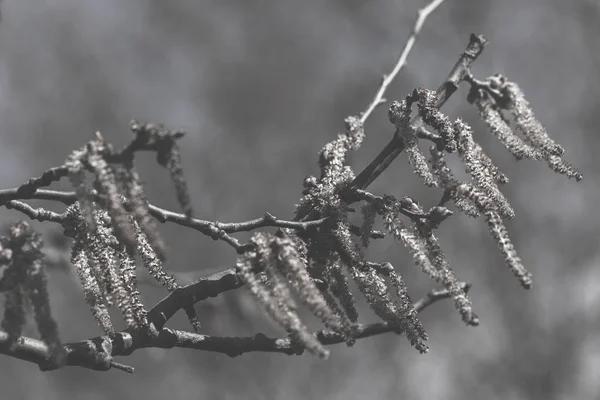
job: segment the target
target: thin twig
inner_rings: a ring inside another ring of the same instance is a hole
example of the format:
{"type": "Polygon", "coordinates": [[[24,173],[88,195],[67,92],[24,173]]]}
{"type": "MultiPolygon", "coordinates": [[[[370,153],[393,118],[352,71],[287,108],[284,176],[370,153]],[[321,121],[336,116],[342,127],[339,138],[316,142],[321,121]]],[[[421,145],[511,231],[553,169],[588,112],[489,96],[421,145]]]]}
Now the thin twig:
{"type": "Polygon", "coordinates": [[[64,215],[60,214],[41,208],[34,208],[27,204],[23,202],[16,200],[11,200],[6,203],[5,206],[8,209],[14,209],[26,215],[32,220],[37,220],[41,222],[46,221],[54,222],[61,224],[64,219],[64,215]]]}
{"type": "MultiPolygon", "coordinates": [[[[302,222],[285,220],[277,218],[268,212],[262,217],[247,221],[240,222],[224,223],[216,221],[208,221],[189,217],[182,213],[178,213],[149,204],[149,213],[161,223],[170,222],[196,230],[216,240],[221,240],[229,244],[240,254],[247,247],[228,234],[245,231],[250,231],[265,227],[289,228],[303,232],[320,225],[324,222],[325,218],[302,222]]],[[[31,199],[59,201],[67,205],[73,204],[77,199],[76,193],[45,189],[21,190],[26,184],[17,188],[0,190],[0,205],[4,205],[9,209],[13,208],[23,213],[33,220],[48,221],[60,223],[64,218],[61,214],[53,213],[42,208],[34,209],[30,206],[15,199],[31,199]]],[[[47,170],[49,171],[61,169],[57,167],[47,170]]],[[[96,197],[97,202],[102,198],[96,197]]],[[[129,207],[126,201],[125,208],[129,207]]]]}
{"type": "Polygon", "coordinates": [[[414,26],[404,47],[392,70],[389,74],[384,75],[379,88],[373,99],[365,111],[361,115],[360,120],[363,125],[377,106],[387,102],[383,97],[388,87],[393,81],[397,75],[406,64],[406,60],[416,41],[417,37],[420,32],[425,21],[431,13],[446,0],[434,0],[426,6],[418,10],[414,26]]]}

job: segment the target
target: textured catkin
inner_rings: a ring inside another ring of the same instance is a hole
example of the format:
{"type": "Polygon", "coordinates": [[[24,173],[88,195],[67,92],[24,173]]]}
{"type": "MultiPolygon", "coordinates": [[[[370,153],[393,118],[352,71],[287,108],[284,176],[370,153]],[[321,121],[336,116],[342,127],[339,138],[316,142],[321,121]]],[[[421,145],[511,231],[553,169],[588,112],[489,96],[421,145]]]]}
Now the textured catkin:
{"type": "Polygon", "coordinates": [[[388,209],[383,215],[384,225],[387,230],[409,250],[416,265],[419,266],[424,273],[433,279],[438,280],[438,272],[431,262],[427,253],[425,240],[406,228],[400,218],[397,212],[392,209],[388,209]]]}
{"type": "Polygon", "coordinates": [[[169,171],[171,175],[171,179],[174,183],[177,199],[185,215],[189,217],[193,217],[193,211],[191,205],[191,201],[187,184],[183,171],[181,155],[179,147],[172,138],[172,142],[168,148],[158,154],[157,158],[159,163],[169,171]]]}
{"type": "Polygon", "coordinates": [[[408,157],[409,164],[412,168],[414,173],[419,176],[425,185],[429,187],[436,187],[437,183],[428,165],[425,157],[420,149],[418,140],[414,133],[413,129],[409,126],[411,110],[406,100],[399,102],[395,101],[390,106],[388,114],[390,122],[394,124],[396,128],[395,135],[402,138],[404,149],[408,157]]]}
{"type": "Polygon", "coordinates": [[[100,288],[108,305],[115,303],[120,311],[126,323],[129,328],[137,329],[138,327],[133,311],[131,294],[124,282],[123,272],[120,269],[120,262],[117,256],[117,252],[112,245],[116,244],[118,247],[118,241],[112,234],[111,220],[107,213],[103,211],[96,211],[95,213],[97,230],[93,233],[88,233],[86,243],[87,254],[100,288]],[[100,284],[104,279],[104,285],[100,284]]]}
{"type": "Polygon", "coordinates": [[[437,96],[436,92],[431,90],[421,88],[417,90],[419,114],[422,117],[423,121],[436,130],[440,135],[444,143],[445,152],[451,153],[455,152],[457,149],[453,125],[450,119],[438,110],[437,105],[437,96]]]}
{"type": "Polygon", "coordinates": [[[385,262],[387,269],[386,275],[392,280],[392,285],[395,287],[398,300],[396,303],[396,307],[400,318],[400,324],[403,330],[406,334],[409,340],[413,346],[422,341],[426,341],[428,338],[427,334],[420,320],[411,300],[405,283],[401,276],[396,272],[391,264],[385,262]]]}
{"type": "Polygon", "coordinates": [[[482,164],[479,152],[480,147],[474,141],[471,128],[465,123],[461,119],[457,119],[454,125],[458,143],[458,151],[465,165],[466,172],[470,174],[476,187],[487,196],[489,200],[495,207],[503,218],[511,218],[515,215],[511,205],[506,198],[501,192],[495,182],[494,178],[491,174],[489,169],[482,164]]]}
{"type": "Polygon", "coordinates": [[[422,328],[421,324],[415,325],[412,318],[408,319],[409,313],[400,311],[394,302],[391,298],[388,286],[384,278],[371,268],[358,268],[350,267],[354,280],[370,306],[377,315],[385,321],[391,324],[399,326],[403,330],[411,344],[421,353],[426,353],[429,349],[426,344],[427,336],[422,328]]]}
{"type": "Polygon", "coordinates": [[[365,136],[363,126],[359,118],[353,116],[346,118],[346,132],[337,136],[337,138],[329,142],[321,149],[319,157],[319,165],[321,172],[320,179],[312,184],[308,190],[301,199],[295,210],[294,217],[304,216],[310,210],[321,213],[329,209],[335,209],[341,205],[339,194],[339,188],[344,185],[350,182],[354,179],[354,174],[351,168],[346,165],[346,157],[348,152],[357,150],[361,145],[365,136]]]}
{"type": "Polygon", "coordinates": [[[518,161],[525,158],[534,160],[538,160],[542,159],[542,154],[515,134],[498,109],[491,101],[488,96],[481,96],[475,101],[480,117],[487,125],[489,130],[505,147],[518,161]]]}
{"type": "Polygon", "coordinates": [[[271,249],[271,235],[264,233],[256,233],[251,240],[256,250],[249,250],[239,257],[236,263],[237,269],[253,295],[272,318],[289,332],[293,339],[302,344],[306,349],[322,358],[328,357],[329,353],[318,340],[301,321],[297,313],[295,303],[284,279],[278,272],[274,264],[275,260],[271,249]],[[265,274],[265,281],[260,277],[265,274]],[[265,272],[255,272],[261,270],[265,272]]]}
{"type": "Polygon", "coordinates": [[[536,148],[551,155],[562,156],[564,152],[563,148],[552,140],[545,129],[537,119],[534,114],[529,103],[525,98],[524,94],[519,86],[513,82],[507,82],[505,88],[511,100],[512,107],[509,110],[513,116],[516,126],[524,135],[527,140],[536,148]]]}
{"type": "Polygon", "coordinates": [[[580,181],[583,177],[580,171],[563,159],[564,149],[552,140],[542,125],[536,118],[529,104],[519,86],[513,82],[506,82],[504,78],[492,77],[488,79],[500,87],[505,97],[501,107],[492,100],[489,94],[479,89],[475,103],[481,117],[488,126],[489,130],[498,138],[517,160],[525,158],[536,160],[545,160],[550,168],[555,172],[580,181]],[[512,115],[515,125],[523,133],[525,140],[516,135],[504,117],[501,108],[505,110],[512,115]]]}
{"type": "Polygon", "coordinates": [[[302,262],[290,239],[286,238],[279,238],[275,237],[271,243],[271,248],[273,251],[277,266],[284,276],[291,281],[298,293],[300,298],[310,311],[324,323],[329,328],[342,334],[343,332],[347,337],[350,333],[347,325],[345,326],[342,320],[332,311],[323,297],[320,291],[312,280],[305,266],[302,262]]]}
{"type": "Polygon", "coordinates": [[[461,184],[455,177],[451,170],[447,165],[442,151],[437,150],[436,146],[430,146],[430,152],[431,156],[428,162],[429,162],[440,185],[444,187],[457,208],[468,216],[475,218],[479,217],[480,213],[478,209],[468,198],[464,197],[456,196],[456,187],[461,184]]]}
{"type": "Polygon", "coordinates": [[[5,306],[3,319],[0,325],[5,332],[7,332],[10,341],[13,342],[17,340],[21,336],[22,330],[25,324],[25,303],[22,285],[17,285],[11,290],[5,293],[5,306]]]}
{"type": "Polygon", "coordinates": [[[472,305],[471,301],[463,289],[455,273],[451,268],[439,244],[437,238],[430,231],[425,239],[428,253],[432,263],[438,272],[437,276],[437,280],[444,285],[451,295],[454,301],[456,307],[459,311],[463,320],[466,324],[475,326],[479,324],[479,319],[472,309],[472,305]]]}
{"type": "Polygon", "coordinates": [[[531,288],[532,284],[532,274],[526,270],[519,256],[518,256],[501,218],[496,212],[489,210],[484,212],[486,220],[486,222],[491,233],[501,250],[505,260],[511,271],[519,280],[522,286],[527,289],[531,288]]]}
{"type": "MultiPolygon", "coordinates": [[[[376,270],[368,266],[356,246],[352,241],[350,230],[343,220],[338,220],[331,231],[336,243],[336,250],[339,255],[341,260],[349,271],[354,281],[372,309],[380,318],[389,323],[402,328],[408,326],[406,321],[404,321],[405,316],[400,312],[391,298],[388,286],[384,278],[378,274],[376,270]]],[[[428,352],[428,348],[425,342],[426,338],[418,338],[418,335],[413,335],[416,331],[412,328],[409,339],[416,349],[422,353],[428,352]]]]}
{"type": "Polygon", "coordinates": [[[322,358],[328,358],[329,352],[309,330],[299,317],[296,304],[284,278],[279,274],[274,265],[268,265],[265,270],[268,280],[268,284],[271,288],[274,299],[278,305],[280,312],[278,315],[280,323],[290,332],[290,336],[302,344],[310,352],[322,358]]]}
{"type": "Polygon", "coordinates": [[[146,198],[143,185],[137,171],[131,164],[126,167],[121,167],[116,169],[115,173],[117,177],[117,182],[121,185],[125,197],[128,201],[131,208],[131,216],[135,219],[146,236],[150,244],[161,261],[165,261],[166,257],[166,246],[159,233],[156,224],[149,211],[149,204],[146,198]]]}
{"type": "Polygon", "coordinates": [[[88,161],[95,174],[95,185],[100,195],[104,196],[106,203],[108,212],[110,216],[114,234],[120,242],[126,246],[130,252],[134,253],[136,246],[135,230],[129,221],[129,214],[125,209],[121,195],[119,191],[117,180],[113,167],[106,162],[100,154],[91,153],[88,157],[88,161]]]}
{"type": "Polygon", "coordinates": [[[351,322],[356,322],[358,319],[358,311],[356,307],[354,296],[350,290],[348,278],[344,274],[342,268],[338,262],[331,261],[326,268],[327,279],[331,289],[332,294],[338,299],[346,315],[351,322]]]}
{"type": "Polygon", "coordinates": [[[47,279],[41,258],[37,258],[30,263],[28,270],[27,290],[34,312],[34,317],[42,340],[47,344],[52,355],[59,364],[63,362],[66,355],[64,352],[59,336],[57,323],[52,316],[50,305],[47,283],[47,279]]]}
{"type": "MultiPolygon", "coordinates": [[[[154,279],[169,291],[172,292],[180,288],[173,275],[168,274],[164,269],[163,262],[158,256],[152,245],[133,216],[131,216],[131,223],[135,230],[137,245],[137,252],[141,257],[144,265],[154,279]]],[[[193,305],[183,307],[189,321],[196,332],[200,332],[201,325],[193,305]]]]}
{"type": "Polygon", "coordinates": [[[172,291],[180,287],[173,276],[165,272],[162,261],[159,258],[149,242],[147,237],[144,232],[143,233],[139,226],[134,220],[133,224],[136,232],[137,252],[141,257],[145,267],[153,278],[169,291],[172,291]]]}
{"type": "Polygon", "coordinates": [[[414,173],[418,176],[427,187],[437,187],[437,183],[433,175],[428,166],[426,158],[419,148],[417,138],[412,135],[403,135],[404,149],[408,157],[409,164],[412,168],[414,173]]]}
{"type": "Polygon", "coordinates": [[[95,319],[106,334],[110,336],[114,335],[115,331],[113,326],[105,303],[103,294],[100,289],[88,260],[85,249],[84,243],[76,240],[72,249],[71,262],[75,267],[85,295],[85,301],[90,308],[95,319]]]}
{"type": "Polygon", "coordinates": [[[547,160],[548,165],[553,171],[564,175],[570,178],[574,178],[578,181],[582,180],[583,176],[581,172],[574,167],[568,162],[564,160],[559,156],[553,155],[548,155],[547,160]]]}

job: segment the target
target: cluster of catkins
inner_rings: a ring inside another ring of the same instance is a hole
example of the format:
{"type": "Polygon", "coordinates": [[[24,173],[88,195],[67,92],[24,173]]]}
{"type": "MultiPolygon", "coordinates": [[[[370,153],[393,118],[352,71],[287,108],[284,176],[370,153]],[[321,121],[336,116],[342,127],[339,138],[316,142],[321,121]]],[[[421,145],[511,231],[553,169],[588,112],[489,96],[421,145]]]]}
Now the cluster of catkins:
{"type": "MultiPolygon", "coordinates": [[[[453,212],[444,206],[450,199],[457,209],[472,217],[483,216],[510,269],[525,288],[531,287],[532,279],[515,250],[502,221],[514,217],[514,211],[498,186],[508,183],[508,179],[484,152],[474,138],[472,128],[459,118],[452,121],[438,110],[436,91],[417,89],[404,100],[390,104],[389,115],[408,157],[409,164],[427,186],[444,188],[440,204],[426,211],[415,200],[408,197],[398,200],[389,194],[381,197],[356,189],[351,197],[362,200],[363,223],[361,227],[351,226],[347,214],[353,211],[344,200],[354,176],[352,169],[346,162],[346,153],[359,148],[364,138],[363,125],[357,117],[349,117],[346,121],[346,132],[321,149],[319,161],[322,176],[306,178],[304,195],[296,209],[296,220],[308,215],[311,219],[328,218],[319,227],[300,232],[282,229],[275,234],[256,233],[251,240],[252,246],[238,258],[237,268],[253,294],[275,320],[285,328],[298,345],[324,358],[329,353],[300,319],[292,291],[327,328],[344,336],[349,346],[353,343],[358,313],[349,284],[351,278],[374,312],[396,332],[403,333],[420,352],[427,352],[427,335],[420,322],[400,274],[391,264],[370,262],[364,258],[362,249],[368,246],[377,216],[382,217],[385,228],[409,250],[418,266],[430,277],[445,286],[466,324],[477,325],[479,320],[464,289],[449,265],[434,233],[435,228],[453,212]],[[459,153],[471,180],[462,183],[454,175],[444,159],[445,153],[459,153]],[[420,137],[433,141],[428,159],[419,148],[420,137]],[[411,120],[411,107],[416,103],[419,117],[411,120]],[[436,131],[432,132],[421,126],[421,122],[436,131]]],[[[536,118],[518,85],[498,75],[481,82],[468,75],[471,90],[467,99],[476,105],[482,118],[492,132],[518,160],[525,158],[545,161],[555,171],[580,180],[583,176],[562,158],[564,150],[551,139],[536,118]],[[509,119],[523,137],[518,136],[511,127],[509,119]]]]}
{"type": "MultiPolygon", "coordinates": [[[[165,246],[158,234],[139,176],[133,165],[133,150],[156,150],[159,163],[169,169],[176,187],[178,198],[187,216],[191,216],[190,202],[182,172],[179,153],[174,141],[182,134],[169,132],[154,124],[141,125],[133,121],[130,127],[137,136],[130,146],[116,156],[99,133],[96,138],[71,154],[66,163],[69,178],[75,188],[78,201],[70,206],[65,213],[63,223],[66,235],[74,239],[71,258],[83,287],[86,302],[90,307],[95,318],[106,334],[111,335],[115,333],[107,307],[117,306],[129,328],[155,334],[153,325],[149,325],[137,286],[135,254],[140,256],[144,265],[155,280],[170,291],[176,290],[179,286],[173,277],[163,271],[163,262],[165,258],[165,246]],[[94,177],[93,190],[86,185],[86,171],[90,171],[94,177]]],[[[188,306],[185,310],[196,332],[200,326],[193,307],[188,306]]]]}
{"type": "MultiPolygon", "coordinates": [[[[121,152],[116,153],[100,134],[81,148],[72,152],[64,166],[53,170],[55,180],[67,174],[75,189],[77,200],[59,216],[66,235],[74,239],[71,260],[77,272],[88,304],[95,319],[107,335],[115,335],[115,330],[109,314],[109,307],[115,306],[120,310],[128,328],[139,333],[157,335],[156,329],[149,321],[137,287],[136,268],[136,255],[139,255],[151,276],[170,291],[180,288],[175,279],[164,271],[165,246],[157,231],[139,176],[133,165],[134,152],[143,150],[157,152],[157,162],[170,171],[180,205],[188,218],[192,215],[187,187],[182,171],[180,154],[176,142],[184,133],[176,131],[172,132],[154,124],[142,124],[132,121],[130,127],[136,138],[121,152]],[[93,187],[88,187],[86,180],[89,172],[93,178],[93,187]]],[[[51,315],[41,249],[43,244],[39,235],[31,230],[26,222],[11,224],[8,237],[0,237],[0,290],[6,294],[5,311],[0,327],[8,333],[8,346],[16,343],[23,329],[28,308],[32,308],[42,340],[48,345],[52,357],[50,361],[59,365],[65,360],[65,353],[58,336],[57,326],[51,315]]],[[[197,332],[201,328],[192,305],[184,308],[192,325],[197,332]]]]}
{"type": "Polygon", "coordinates": [[[0,236],[0,267],[2,274],[0,281],[0,292],[5,292],[5,309],[1,324],[2,329],[8,334],[7,347],[15,344],[21,335],[26,323],[26,317],[32,309],[38,331],[42,339],[48,346],[52,362],[59,365],[67,358],[60,341],[57,326],[50,309],[46,275],[43,264],[42,241],[40,235],[32,230],[26,222],[20,221],[10,225],[8,236],[0,236]]]}

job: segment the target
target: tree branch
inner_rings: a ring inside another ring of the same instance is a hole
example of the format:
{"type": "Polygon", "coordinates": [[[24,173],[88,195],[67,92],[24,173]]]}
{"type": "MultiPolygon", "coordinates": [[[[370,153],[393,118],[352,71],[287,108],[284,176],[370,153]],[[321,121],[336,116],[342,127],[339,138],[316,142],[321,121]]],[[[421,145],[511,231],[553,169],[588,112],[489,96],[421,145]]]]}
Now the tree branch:
{"type": "MultiPolygon", "coordinates": [[[[472,64],[479,56],[485,48],[487,41],[482,35],[477,36],[471,33],[469,44],[445,80],[436,91],[438,97],[437,108],[441,108],[445,103],[457,89],[460,84],[468,73],[472,64]]],[[[347,191],[342,196],[352,202],[352,191],[356,189],[365,189],[383,172],[404,149],[404,144],[401,138],[396,133],[391,140],[377,156],[354,180],[347,191]]],[[[416,130],[421,126],[422,122],[419,116],[415,116],[411,122],[412,128],[416,130]]]]}
{"type": "MultiPolygon", "coordinates": [[[[167,348],[178,347],[223,353],[233,357],[255,351],[301,354],[304,349],[299,343],[289,338],[269,338],[260,333],[250,337],[220,337],[175,330],[165,327],[166,322],[180,309],[188,309],[198,302],[230,290],[238,289],[244,284],[235,268],[230,268],[175,290],[155,305],[147,314],[153,335],[145,331],[128,329],[110,336],[101,336],[78,342],[63,345],[66,356],[65,363],[59,365],[53,357],[49,348],[43,341],[21,336],[15,343],[6,332],[0,331],[0,353],[38,364],[41,370],[52,370],[67,365],[105,371],[114,368],[133,373],[133,368],[115,361],[114,356],[126,356],[138,349],[149,347],[167,348]]],[[[263,217],[243,222],[225,223],[201,220],[149,205],[149,213],[160,222],[173,222],[196,230],[217,240],[222,240],[231,245],[239,253],[245,252],[246,246],[228,234],[265,227],[290,228],[302,232],[320,226],[327,218],[310,220],[310,211],[293,221],[280,220],[267,212],[263,217]]],[[[76,193],[40,189],[68,175],[68,167],[64,165],[48,169],[40,177],[31,179],[17,188],[0,190],[0,206],[16,209],[33,219],[62,223],[64,216],[41,208],[36,209],[18,200],[33,199],[60,201],[68,206],[77,200],[76,193]]],[[[360,122],[364,124],[376,107],[385,102],[384,94],[403,66],[426,19],[445,0],[434,0],[418,11],[416,21],[402,52],[390,73],[384,76],[376,94],[360,117],[360,122]]],[[[404,149],[402,139],[396,134],[374,161],[357,176],[347,190],[342,193],[342,198],[347,204],[356,201],[356,190],[365,188],[377,178],[404,149]]],[[[468,72],[471,65],[485,47],[486,41],[482,36],[471,35],[470,43],[438,91],[438,109],[454,93],[468,72]]],[[[161,144],[154,136],[146,135],[137,127],[135,139],[119,153],[109,154],[105,162],[130,164],[136,151],[158,151],[161,144]]],[[[358,339],[388,332],[402,333],[397,325],[391,326],[384,322],[370,324],[354,324],[354,337],[358,339]]],[[[447,290],[431,291],[413,306],[418,313],[435,302],[452,296],[447,290]]],[[[346,342],[348,338],[330,330],[322,330],[313,334],[321,343],[328,345],[346,342]]],[[[169,139],[179,139],[184,133],[168,131],[169,139]]],[[[418,129],[423,122],[417,117],[410,122],[414,129],[418,129]]],[[[463,283],[464,291],[468,290],[469,285],[463,283]]],[[[96,196],[96,201],[101,201],[100,196],[96,196]]]]}
{"type": "MultiPolygon", "coordinates": [[[[134,350],[151,347],[164,348],[180,347],[222,353],[234,357],[245,353],[258,351],[265,352],[275,352],[291,355],[303,353],[303,348],[288,338],[269,338],[260,333],[250,337],[218,337],[164,328],[164,323],[178,311],[194,303],[216,296],[221,293],[241,287],[243,283],[233,267],[197,281],[173,292],[158,303],[148,312],[148,320],[154,323],[160,334],[154,337],[126,330],[118,333],[112,338],[101,336],[79,342],[64,344],[64,349],[67,355],[66,366],[79,366],[96,370],[105,371],[115,368],[133,373],[133,368],[114,361],[113,357],[130,355],[134,350]]],[[[62,367],[51,362],[51,355],[47,345],[40,340],[21,336],[12,346],[8,347],[9,340],[7,332],[0,331],[0,353],[16,358],[38,364],[41,370],[52,370],[62,367]]],[[[392,327],[385,322],[369,324],[356,324],[354,333],[357,339],[368,337],[390,332],[403,333],[396,327],[392,327]]],[[[433,290],[413,305],[417,313],[422,311],[437,301],[451,297],[447,290],[433,290]]],[[[321,330],[315,333],[319,341],[325,345],[344,343],[346,339],[340,334],[327,330],[321,330]]],[[[462,283],[464,290],[468,290],[471,285],[462,283]]]]}
{"type": "Polygon", "coordinates": [[[406,60],[416,41],[417,37],[421,30],[424,23],[428,16],[440,6],[445,0],[434,0],[425,7],[418,10],[414,26],[396,63],[390,73],[382,77],[382,81],[377,92],[365,111],[361,115],[360,121],[364,124],[372,112],[377,106],[385,103],[386,99],[383,97],[387,89],[401,70],[406,64],[406,60]]]}
{"type": "MultiPolygon", "coordinates": [[[[277,218],[268,212],[262,217],[247,221],[226,223],[215,221],[208,221],[195,218],[191,218],[184,214],[171,211],[149,204],[149,212],[160,223],[171,222],[196,230],[216,240],[222,240],[229,244],[239,253],[245,251],[245,246],[228,234],[233,233],[252,230],[265,227],[290,228],[303,232],[318,226],[324,222],[325,218],[307,221],[290,221],[277,218]]],[[[0,206],[4,205],[7,209],[15,209],[21,212],[33,220],[46,221],[61,223],[64,217],[60,214],[48,211],[42,208],[34,209],[25,203],[16,200],[19,199],[30,199],[58,201],[66,205],[73,204],[77,199],[75,192],[69,192],[41,189],[29,190],[22,190],[23,186],[28,188],[29,182],[45,182],[42,178],[31,178],[28,183],[16,188],[0,190],[0,206]]],[[[61,170],[60,166],[48,170],[41,176],[46,176],[49,171],[61,170]]],[[[127,200],[124,208],[129,209],[127,200]]],[[[101,197],[96,197],[96,201],[101,201],[101,197]]],[[[56,176],[55,172],[49,175],[56,176]]]]}

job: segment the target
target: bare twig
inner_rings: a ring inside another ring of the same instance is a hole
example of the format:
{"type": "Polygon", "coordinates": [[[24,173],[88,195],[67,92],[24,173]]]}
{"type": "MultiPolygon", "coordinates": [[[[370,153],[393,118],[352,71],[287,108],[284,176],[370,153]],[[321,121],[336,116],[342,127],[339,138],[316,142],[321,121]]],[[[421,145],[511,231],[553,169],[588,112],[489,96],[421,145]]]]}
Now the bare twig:
{"type": "Polygon", "coordinates": [[[41,222],[45,221],[49,221],[61,224],[65,216],[42,208],[34,208],[27,204],[23,202],[16,200],[10,200],[4,205],[8,209],[14,209],[26,215],[32,220],[37,220],[41,222]]]}
{"type": "MultiPolygon", "coordinates": [[[[161,223],[172,222],[182,226],[194,229],[216,240],[221,240],[229,244],[239,253],[244,251],[245,246],[228,234],[245,231],[250,231],[260,228],[267,227],[288,228],[298,230],[302,232],[318,226],[324,222],[325,218],[301,222],[284,220],[277,218],[268,212],[262,217],[247,221],[240,222],[224,223],[216,221],[208,221],[195,218],[191,218],[184,214],[171,211],[149,204],[148,208],[151,215],[161,223]]],[[[63,216],[40,208],[34,209],[30,206],[15,199],[32,199],[58,201],[68,205],[72,204],[77,200],[76,193],[42,189],[28,190],[20,190],[21,186],[17,188],[0,190],[0,205],[4,205],[9,209],[13,208],[27,215],[31,219],[61,223],[63,216]]],[[[101,197],[97,197],[96,201],[101,201],[101,197]]],[[[126,201],[125,208],[129,207],[126,201]]],[[[59,167],[48,170],[55,170],[59,167]]]]}
{"type": "Polygon", "coordinates": [[[407,41],[391,72],[388,74],[383,76],[379,89],[365,111],[361,115],[360,120],[363,125],[377,106],[387,102],[383,97],[388,87],[393,81],[397,75],[406,64],[406,60],[416,41],[417,37],[421,30],[424,23],[428,16],[440,6],[445,0],[435,0],[417,11],[417,17],[415,23],[407,41]]]}

